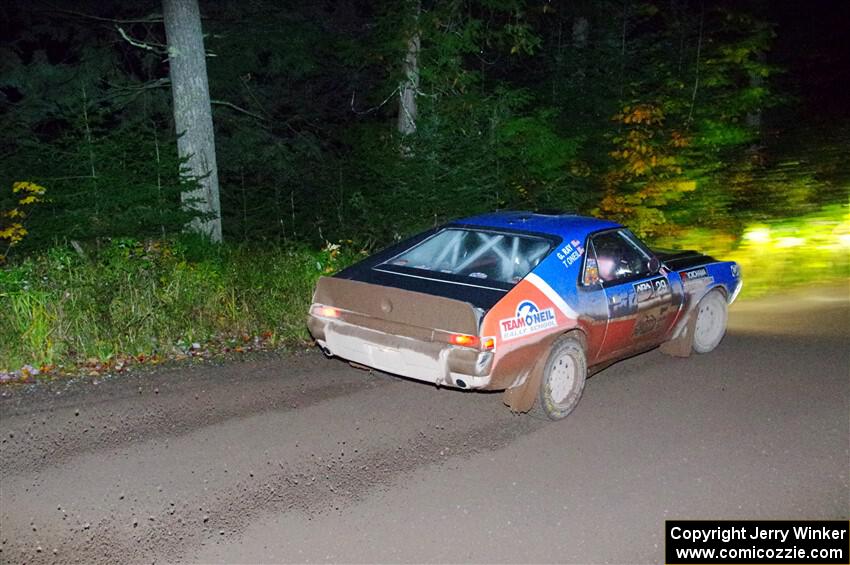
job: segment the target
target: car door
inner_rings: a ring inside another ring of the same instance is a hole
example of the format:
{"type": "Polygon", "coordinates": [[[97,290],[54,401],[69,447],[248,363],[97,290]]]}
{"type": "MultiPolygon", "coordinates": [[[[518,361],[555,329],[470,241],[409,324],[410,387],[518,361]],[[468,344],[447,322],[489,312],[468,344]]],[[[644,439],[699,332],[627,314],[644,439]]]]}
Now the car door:
{"type": "MultiPolygon", "coordinates": [[[[604,292],[608,310],[608,323],[597,361],[604,361],[657,345],[669,327],[669,322],[676,309],[674,297],[666,274],[659,269],[660,262],[626,230],[618,229],[593,234],[590,239],[586,269],[596,270],[595,275],[604,292]]],[[[593,278],[594,274],[585,272],[585,278],[593,278]]]]}

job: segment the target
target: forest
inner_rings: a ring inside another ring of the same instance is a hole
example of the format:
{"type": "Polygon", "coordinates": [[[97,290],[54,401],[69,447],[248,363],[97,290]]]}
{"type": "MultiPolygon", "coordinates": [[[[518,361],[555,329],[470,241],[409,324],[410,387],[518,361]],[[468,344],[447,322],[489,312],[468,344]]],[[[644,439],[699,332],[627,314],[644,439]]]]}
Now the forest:
{"type": "Polygon", "coordinates": [[[841,47],[848,13],[847,3],[687,0],[357,0],[291,1],[181,0],[121,2],[4,1],[0,16],[0,378],[18,381],[59,373],[119,371],[133,364],[296,346],[306,340],[304,318],[315,279],[411,233],[457,218],[496,209],[555,210],[615,219],[658,246],[699,249],[741,262],[750,294],[849,275],[850,237],[848,144],[850,129],[846,86],[850,61],[841,47]],[[169,26],[179,22],[172,5],[199,7],[212,127],[206,138],[214,147],[213,167],[198,175],[175,117],[177,78],[169,26]]]}

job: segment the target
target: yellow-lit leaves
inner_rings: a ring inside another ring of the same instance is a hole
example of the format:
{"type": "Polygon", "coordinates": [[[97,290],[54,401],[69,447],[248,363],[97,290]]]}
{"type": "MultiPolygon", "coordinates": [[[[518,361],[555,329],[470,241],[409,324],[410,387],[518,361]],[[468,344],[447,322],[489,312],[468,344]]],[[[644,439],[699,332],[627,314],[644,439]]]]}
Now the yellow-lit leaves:
{"type": "Polygon", "coordinates": [[[528,187],[521,183],[515,182],[513,185],[519,198],[524,201],[528,201],[530,193],[528,187]]]}
{"type": "Polygon", "coordinates": [[[696,182],[681,178],[683,171],[681,164],[685,159],[681,152],[690,145],[690,138],[681,131],[665,127],[665,111],[651,102],[625,106],[612,119],[620,124],[620,132],[613,138],[614,148],[608,153],[614,161],[614,166],[605,177],[606,193],[597,212],[623,222],[642,234],[657,233],[666,221],[660,207],[679,198],[685,193],[696,189],[696,182]]]}
{"type": "Polygon", "coordinates": [[[569,169],[571,174],[575,176],[585,178],[589,177],[594,173],[590,166],[586,161],[578,160],[574,160],[569,163],[569,169]]]}
{"type": "Polygon", "coordinates": [[[28,232],[20,223],[14,223],[4,228],[0,229],[0,238],[8,241],[13,244],[18,243],[28,232]]]}
{"type": "Polygon", "coordinates": [[[13,183],[12,188],[12,192],[15,193],[23,192],[35,196],[39,196],[44,194],[46,189],[43,187],[35,183],[23,181],[13,183]]]}
{"type": "Polygon", "coordinates": [[[670,134],[670,145],[676,148],[682,148],[686,147],[690,145],[690,139],[679,131],[673,130],[670,134]]]}
{"type": "Polygon", "coordinates": [[[42,202],[46,189],[38,184],[27,181],[13,182],[12,193],[18,195],[15,206],[7,210],[0,210],[0,241],[6,242],[6,251],[0,255],[0,263],[4,262],[8,249],[20,242],[29,233],[21,223],[26,216],[25,208],[39,202],[42,202]]]}
{"type": "Polygon", "coordinates": [[[622,111],[617,114],[613,117],[614,121],[618,121],[624,124],[645,124],[650,125],[663,123],[664,119],[664,114],[661,108],[652,104],[638,104],[633,106],[629,105],[623,107],[622,111]]]}

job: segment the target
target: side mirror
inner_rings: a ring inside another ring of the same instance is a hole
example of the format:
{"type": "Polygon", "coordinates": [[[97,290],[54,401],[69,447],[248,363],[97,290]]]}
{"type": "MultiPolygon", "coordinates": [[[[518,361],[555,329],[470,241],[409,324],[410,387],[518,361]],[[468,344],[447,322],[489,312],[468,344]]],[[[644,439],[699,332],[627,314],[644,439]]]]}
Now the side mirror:
{"type": "Polygon", "coordinates": [[[658,272],[661,266],[661,261],[656,257],[654,256],[649,259],[648,266],[650,273],[654,273],[658,272]]]}

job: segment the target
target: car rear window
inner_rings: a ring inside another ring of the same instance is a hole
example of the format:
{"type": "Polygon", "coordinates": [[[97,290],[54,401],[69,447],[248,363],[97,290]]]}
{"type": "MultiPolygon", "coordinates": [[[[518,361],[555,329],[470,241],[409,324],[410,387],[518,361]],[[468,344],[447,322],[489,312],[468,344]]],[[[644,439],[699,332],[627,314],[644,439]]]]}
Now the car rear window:
{"type": "Polygon", "coordinates": [[[553,245],[550,240],[530,235],[458,228],[448,228],[441,231],[385,262],[380,267],[438,275],[448,275],[452,278],[462,277],[471,281],[493,281],[499,283],[515,284],[533,269],[550,251],[553,245]]]}

